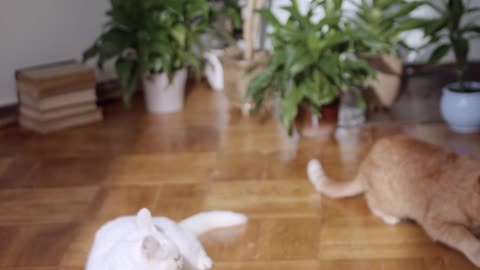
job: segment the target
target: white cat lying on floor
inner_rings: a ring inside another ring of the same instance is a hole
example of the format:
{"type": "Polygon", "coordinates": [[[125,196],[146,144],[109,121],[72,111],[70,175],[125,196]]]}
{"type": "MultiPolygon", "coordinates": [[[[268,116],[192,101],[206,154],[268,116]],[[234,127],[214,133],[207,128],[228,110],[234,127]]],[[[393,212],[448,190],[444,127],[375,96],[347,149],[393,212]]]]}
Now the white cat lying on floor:
{"type": "Polygon", "coordinates": [[[96,234],[94,243],[88,259],[86,270],[206,270],[212,268],[212,263],[196,236],[213,229],[241,225],[247,223],[247,217],[241,214],[224,211],[216,211],[200,213],[177,223],[165,217],[152,217],[148,209],[141,209],[136,216],[120,217],[103,225],[96,234]]]}

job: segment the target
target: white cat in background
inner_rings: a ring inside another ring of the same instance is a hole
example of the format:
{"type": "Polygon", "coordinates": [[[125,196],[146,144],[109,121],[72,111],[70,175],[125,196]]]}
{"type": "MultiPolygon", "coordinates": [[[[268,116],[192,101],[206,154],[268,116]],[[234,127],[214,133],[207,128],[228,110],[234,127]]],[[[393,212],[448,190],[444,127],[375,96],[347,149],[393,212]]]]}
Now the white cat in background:
{"type": "Polygon", "coordinates": [[[212,268],[212,263],[196,236],[213,229],[241,225],[247,223],[247,217],[241,214],[224,211],[216,211],[200,213],[177,223],[165,217],[152,217],[150,211],[146,209],[141,209],[136,216],[120,217],[103,225],[96,234],[93,246],[88,259],[86,270],[206,270],[212,268]]]}

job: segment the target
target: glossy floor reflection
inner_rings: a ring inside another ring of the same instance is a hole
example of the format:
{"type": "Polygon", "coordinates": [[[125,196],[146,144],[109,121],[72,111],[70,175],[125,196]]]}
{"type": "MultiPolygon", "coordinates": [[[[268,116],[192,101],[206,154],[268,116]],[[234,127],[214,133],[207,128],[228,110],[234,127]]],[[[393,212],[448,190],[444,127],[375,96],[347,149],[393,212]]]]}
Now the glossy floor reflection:
{"type": "Polygon", "coordinates": [[[202,210],[228,209],[247,213],[251,219],[247,227],[212,232],[202,236],[203,243],[216,264],[214,269],[284,270],[299,269],[475,269],[462,255],[432,241],[413,223],[405,222],[393,227],[384,224],[370,214],[362,197],[343,200],[330,200],[317,195],[306,179],[305,164],[312,158],[320,158],[331,175],[344,180],[351,178],[371,145],[380,137],[402,133],[448,147],[460,153],[480,158],[480,134],[464,135],[452,133],[442,124],[418,125],[371,125],[356,129],[332,130],[321,137],[294,142],[287,137],[277,122],[270,119],[244,118],[237,112],[230,111],[222,94],[209,91],[203,84],[198,84],[190,94],[185,110],[181,113],[166,115],[148,115],[144,111],[140,97],[129,111],[116,102],[105,106],[105,122],[45,136],[37,135],[13,127],[0,130],[0,269],[25,270],[82,269],[95,231],[102,223],[117,216],[134,214],[140,207],[149,207],[155,215],[165,215],[178,220],[202,210]]]}

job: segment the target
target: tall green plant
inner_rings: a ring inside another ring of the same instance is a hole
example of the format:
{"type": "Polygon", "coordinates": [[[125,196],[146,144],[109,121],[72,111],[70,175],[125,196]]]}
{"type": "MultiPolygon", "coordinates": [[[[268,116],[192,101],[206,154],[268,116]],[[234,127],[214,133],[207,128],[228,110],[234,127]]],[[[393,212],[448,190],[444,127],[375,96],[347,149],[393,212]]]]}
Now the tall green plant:
{"type": "Polygon", "coordinates": [[[371,35],[377,37],[378,40],[391,45],[390,52],[394,51],[399,46],[409,48],[401,38],[401,34],[407,31],[422,28],[425,24],[425,20],[421,19],[415,19],[410,16],[411,12],[422,6],[427,4],[423,1],[389,0],[349,0],[356,8],[355,14],[351,19],[356,28],[362,31],[368,32],[371,35]]]}
{"type": "Polygon", "coordinates": [[[465,91],[465,72],[468,60],[468,56],[470,48],[470,41],[480,37],[480,29],[479,18],[473,16],[480,12],[480,8],[468,8],[462,0],[447,0],[442,7],[431,3],[431,6],[438,12],[438,17],[429,21],[429,24],[424,29],[425,34],[429,39],[429,44],[436,44],[437,46],[433,51],[429,59],[429,63],[435,63],[445,57],[449,51],[453,51],[455,58],[457,72],[460,85],[460,89],[453,89],[451,90],[465,91]],[[471,20],[466,19],[467,15],[472,16],[471,20]]]}
{"type": "Polygon", "coordinates": [[[299,105],[303,103],[309,104],[313,112],[318,114],[321,107],[334,101],[343,92],[351,91],[356,93],[362,105],[363,101],[358,90],[368,78],[374,77],[375,73],[365,60],[357,58],[356,53],[359,47],[366,48],[372,52],[384,51],[390,47],[364,31],[356,31],[349,23],[345,21],[342,9],[343,0],[315,0],[311,1],[308,11],[302,15],[296,0],[291,0],[290,5],[282,7],[289,15],[287,22],[282,24],[268,9],[259,11],[273,28],[271,36],[273,47],[273,55],[266,69],[249,84],[248,95],[255,103],[255,110],[259,109],[265,100],[271,98],[279,98],[281,105],[281,122],[291,134],[293,122],[298,112],[299,105]],[[326,15],[320,20],[314,23],[313,16],[321,11],[326,15]]]}
{"type": "Polygon", "coordinates": [[[176,71],[186,67],[193,67],[199,74],[201,69],[200,53],[203,49],[199,36],[211,29],[214,11],[207,0],[110,0],[111,8],[106,14],[108,19],[103,32],[94,43],[83,55],[83,59],[86,60],[97,57],[97,62],[100,67],[109,60],[115,60],[115,67],[123,92],[124,102],[128,104],[138,82],[142,76],[148,76],[159,73],[166,73],[170,79],[176,71]]]}

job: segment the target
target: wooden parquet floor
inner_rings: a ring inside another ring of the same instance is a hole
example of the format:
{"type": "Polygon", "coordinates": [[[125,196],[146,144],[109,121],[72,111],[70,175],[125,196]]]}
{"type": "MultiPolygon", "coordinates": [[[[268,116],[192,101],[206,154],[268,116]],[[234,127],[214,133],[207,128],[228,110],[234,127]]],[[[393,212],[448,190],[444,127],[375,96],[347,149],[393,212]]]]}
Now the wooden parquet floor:
{"type": "Polygon", "coordinates": [[[306,178],[305,165],[310,158],[321,158],[329,174],[340,179],[348,179],[354,175],[357,167],[373,142],[382,136],[403,133],[451,148],[460,153],[480,158],[480,135],[461,135],[450,132],[443,124],[421,125],[378,125],[349,130],[336,130],[326,127],[324,137],[296,142],[290,140],[276,121],[256,117],[244,118],[237,112],[230,111],[222,94],[210,91],[202,84],[196,84],[191,92],[184,112],[168,115],[147,115],[139,97],[128,111],[119,102],[105,106],[105,122],[44,136],[12,127],[0,130],[0,270],[83,270],[94,233],[103,222],[121,215],[132,215],[142,207],[149,207],[155,215],[164,215],[178,220],[202,210],[225,209],[246,213],[251,219],[247,227],[216,231],[203,236],[202,240],[217,270],[250,270],[385,269],[475,269],[462,255],[430,240],[416,224],[407,221],[395,226],[386,225],[371,215],[362,197],[342,200],[329,200],[315,193],[306,178]]]}

